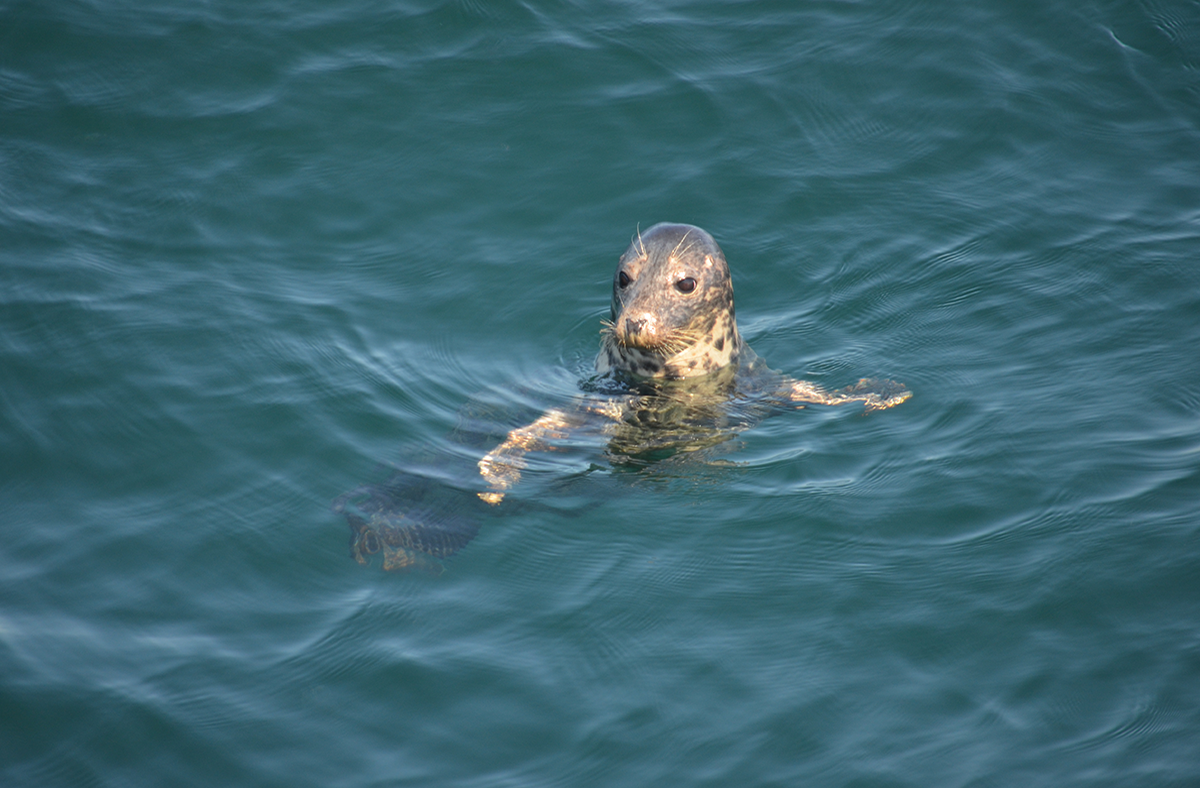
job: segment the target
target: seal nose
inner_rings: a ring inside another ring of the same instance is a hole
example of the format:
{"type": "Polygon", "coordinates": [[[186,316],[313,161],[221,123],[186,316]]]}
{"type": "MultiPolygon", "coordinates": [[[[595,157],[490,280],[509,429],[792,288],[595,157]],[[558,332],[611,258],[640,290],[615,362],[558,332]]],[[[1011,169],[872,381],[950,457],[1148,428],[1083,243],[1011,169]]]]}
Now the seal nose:
{"type": "Polygon", "coordinates": [[[617,333],[620,343],[641,347],[645,347],[655,344],[659,329],[658,323],[654,315],[650,313],[643,312],[626,317],[619,322],[617,333]]]}

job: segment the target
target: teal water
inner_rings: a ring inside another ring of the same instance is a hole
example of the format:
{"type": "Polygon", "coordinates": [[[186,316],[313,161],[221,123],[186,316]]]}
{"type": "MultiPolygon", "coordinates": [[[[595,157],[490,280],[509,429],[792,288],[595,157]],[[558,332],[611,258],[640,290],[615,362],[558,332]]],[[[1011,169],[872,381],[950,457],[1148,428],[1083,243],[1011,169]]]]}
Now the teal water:
{"type": "Polygon", "coordinates": [[[1197,785],[1200,775],[1200,3],[1168,2],[783,3],[89,2],[0,2],[0,784],[6,786],[289,785],[586,786],[1197,785]],[[352,560],[333,499],[400,466],[452,488],[487,448],[454,439],[466,412],[513,424],[574,396],[589,376],[614,264],[635,231],[662,220],[700,224],[720,241],[732,267],[742,334],[773,368],[835,388],[867,375],[904,381],[915,397],[889,412],[819,407],[779,415],[741,434],[708,462],[614,463],[594,439],[537,458],[506,508],[480,515],[478,536],[438,574],[363,568],[352,560]]]}

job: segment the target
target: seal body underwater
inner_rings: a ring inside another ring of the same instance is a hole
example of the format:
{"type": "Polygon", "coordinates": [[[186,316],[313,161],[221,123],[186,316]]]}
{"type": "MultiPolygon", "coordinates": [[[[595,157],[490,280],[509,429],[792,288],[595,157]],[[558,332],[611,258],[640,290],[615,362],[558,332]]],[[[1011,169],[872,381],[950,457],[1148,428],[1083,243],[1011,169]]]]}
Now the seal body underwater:
{"type": "MultiPolygon", "coordinates": [[[[869,411],[891,408],[912,397],[907,387],[890,380],[861,379],[854,385],[833,391],[771,371],[742,339],[737,326],[731,277],[724,254],[711,234],[693,225],[662,223],[635,235],[613,272],[610,318],[602,322],[601,345],[594,366],[604,385],[564,407],[547,410],[533,422],[508,432],[505,439],[476,463],[485,489],[476,493],[478,500],[495,507],[520,480],[528,452],[552,450],[557,442],[585,433],[604,436],[611,461],[638,455],[693,451],[720,443],[775,412],[817,404],[834,405],[859,402],[869,411]]],[[[386,545],[392,552],[384,568],[404,568],[420,560],[414,551],[429,552],[442,559],[470,540],[460,525],[453,538],[438,540],[428,532],[438,526],[425,519],[410,526],[422,529],[417,539],[404,537],[404,517],[388,516],[389,530],[372,524],[385,522],[379,510],[367,518],[350,516],[352,552],[358,561],[386,545]]],[[[365,505],[388,510],[373,495],[365,505]]]]}

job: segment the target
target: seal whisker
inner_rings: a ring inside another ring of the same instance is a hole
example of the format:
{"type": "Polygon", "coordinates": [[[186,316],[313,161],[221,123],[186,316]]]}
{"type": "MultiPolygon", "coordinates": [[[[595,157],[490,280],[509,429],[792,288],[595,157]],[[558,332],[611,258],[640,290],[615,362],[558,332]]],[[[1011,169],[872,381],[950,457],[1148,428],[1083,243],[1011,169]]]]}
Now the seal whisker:
{"type": "MultiPolygon", "coordinates": [[[[675,247],[670,253],[669,257],[673,257],[680,252],[680,249],[684,244],[691,232],[691,229],[688,229],[679,240],[675,247]]],[[[691,248],[690,243],[687,247],[683,248],[682,253],[686,254],[691,248]]]]}

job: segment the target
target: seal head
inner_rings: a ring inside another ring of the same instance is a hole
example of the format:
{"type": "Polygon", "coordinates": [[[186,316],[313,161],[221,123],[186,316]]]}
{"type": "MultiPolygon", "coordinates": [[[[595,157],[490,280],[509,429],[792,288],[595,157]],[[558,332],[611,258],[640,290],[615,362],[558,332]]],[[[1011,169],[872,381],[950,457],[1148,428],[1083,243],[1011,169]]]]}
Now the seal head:
{"type": "Polygon", "coordinates": [[[637,235],[620,259],[613,279],[611,321],[605,325],[601,350],[596,363],[599,373],[618,371],[634,377],[676,379],[706,375],[736,363],[743,348],[736,324],[731,280],[725,256],[711,235],[696,226],[663,223],[637,235]]]}

